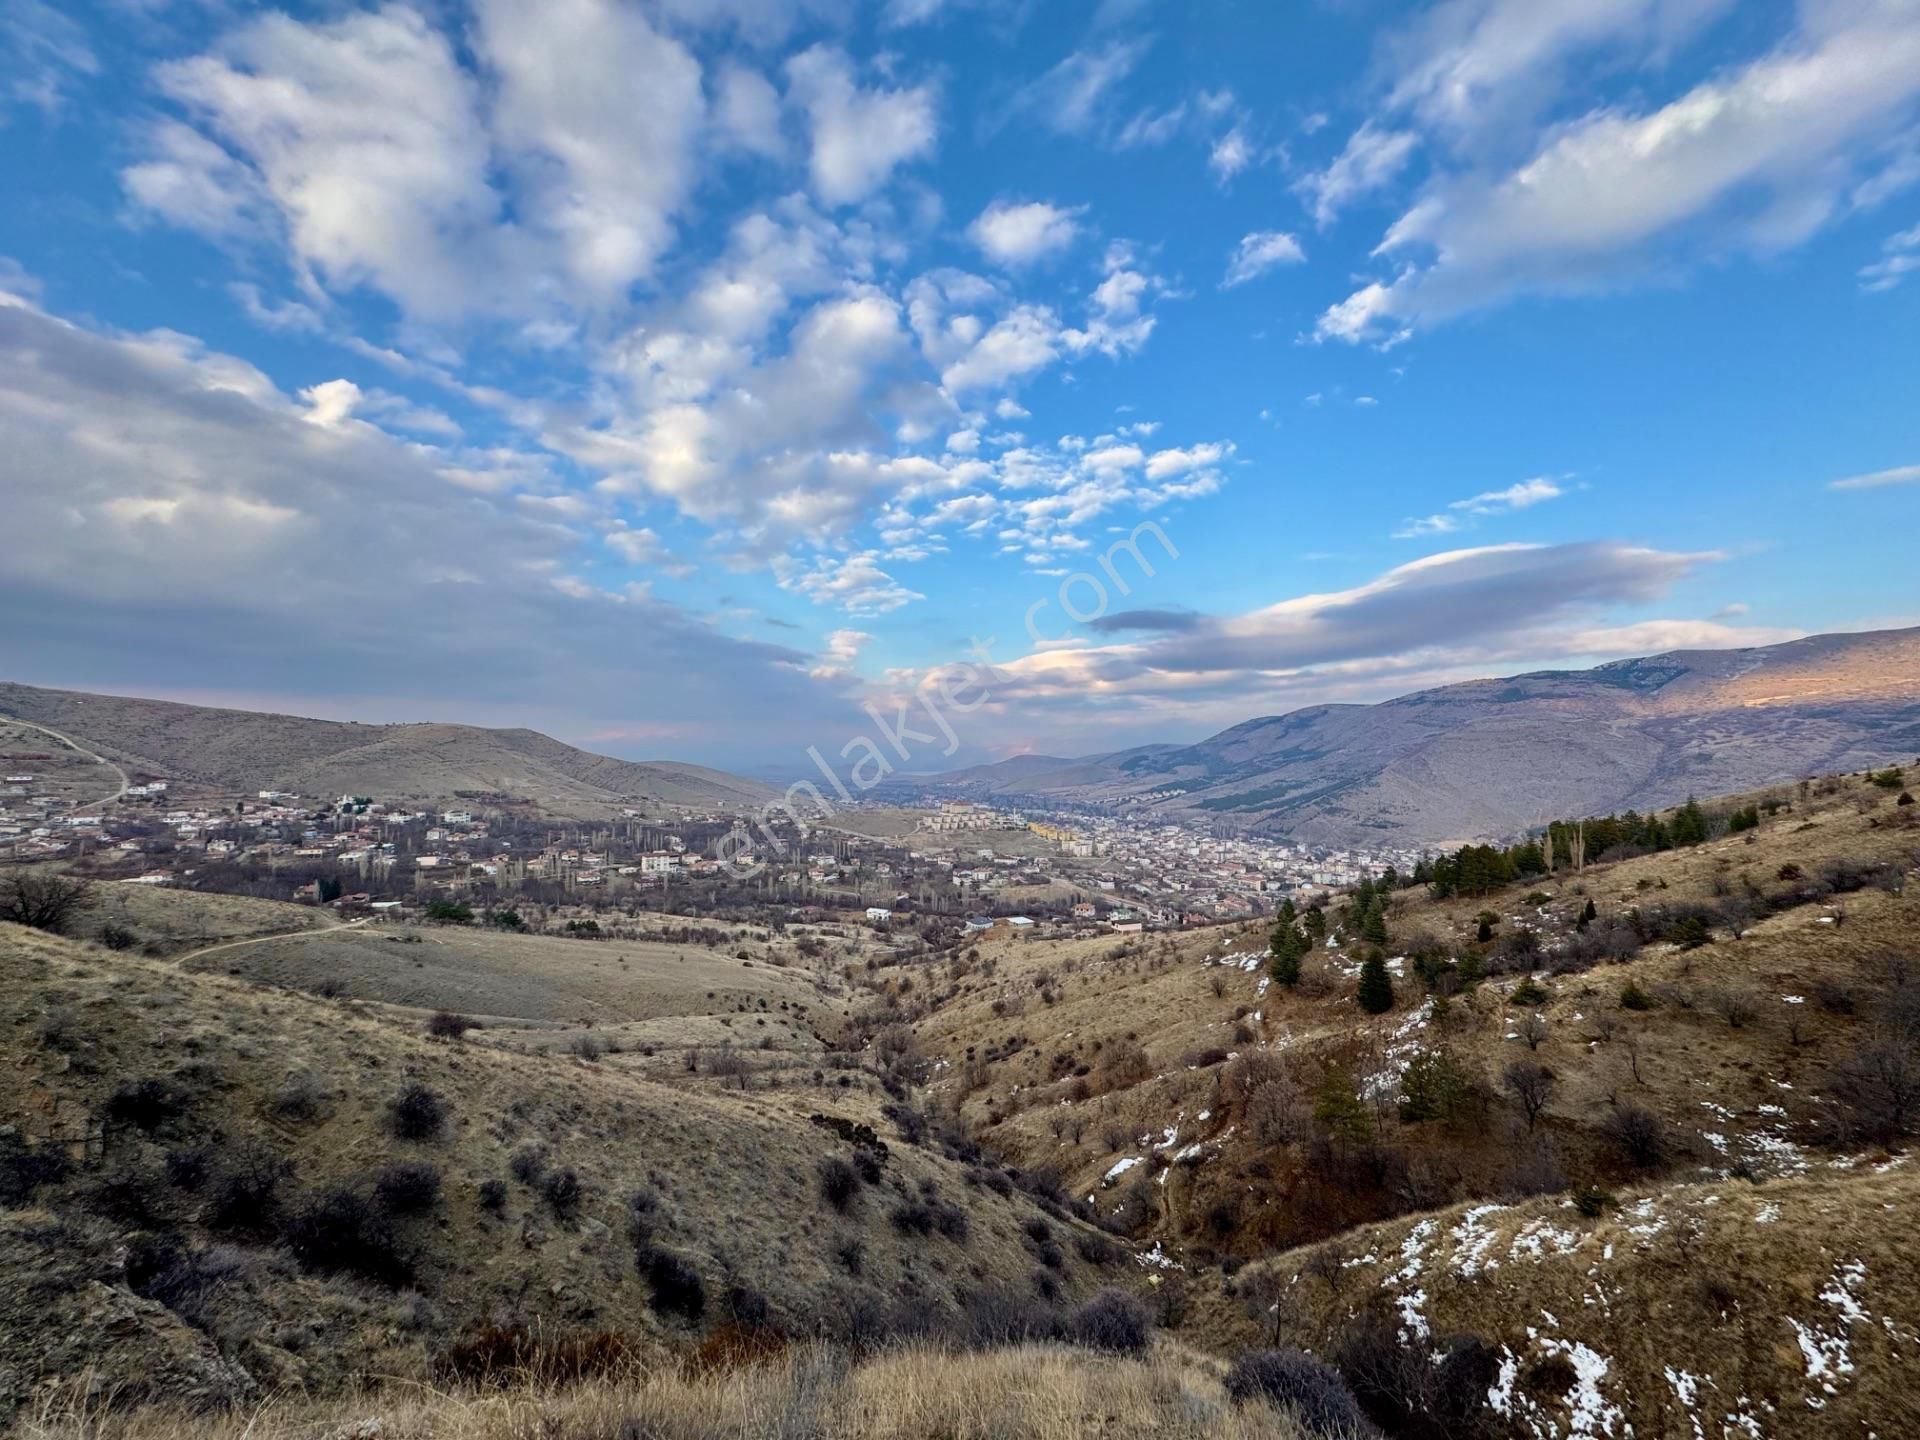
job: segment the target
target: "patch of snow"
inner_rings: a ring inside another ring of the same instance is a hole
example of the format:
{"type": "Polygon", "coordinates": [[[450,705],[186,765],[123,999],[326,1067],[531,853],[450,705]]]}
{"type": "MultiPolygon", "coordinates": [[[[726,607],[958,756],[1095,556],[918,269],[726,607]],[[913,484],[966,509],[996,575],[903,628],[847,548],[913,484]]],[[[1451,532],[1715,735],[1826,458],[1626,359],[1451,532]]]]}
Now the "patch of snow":
{"type": "Polygon", "coordinates": [[[1142,1157],[1124,1157],[1115,1163],[1104,1176],[1104,1183],[1111,1184],[1128,1171],[1142,1163],[1142,1157]]]}

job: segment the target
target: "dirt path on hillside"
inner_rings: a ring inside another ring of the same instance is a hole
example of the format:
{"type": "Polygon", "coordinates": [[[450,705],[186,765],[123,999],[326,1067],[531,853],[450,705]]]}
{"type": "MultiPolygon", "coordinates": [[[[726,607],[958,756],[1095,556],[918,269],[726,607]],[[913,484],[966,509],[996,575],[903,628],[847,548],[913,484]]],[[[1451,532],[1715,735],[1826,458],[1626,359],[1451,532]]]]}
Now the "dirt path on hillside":
{"type": "Polygon", "coordinates": [[[119,786],[112,794],[96,802],[88,802],[87,806],[76,805],[72,808],[76,811],[88,808],[95,804],[103,806],[113,803],[121,798],[131,786],[130,777],[120,765],[89,749],[73,738],[49,727],[10,716],[0,716],[7,723],[16,725],[48,735],[62,742],[78,753],[112,770],[119,778],[119,786]]]}

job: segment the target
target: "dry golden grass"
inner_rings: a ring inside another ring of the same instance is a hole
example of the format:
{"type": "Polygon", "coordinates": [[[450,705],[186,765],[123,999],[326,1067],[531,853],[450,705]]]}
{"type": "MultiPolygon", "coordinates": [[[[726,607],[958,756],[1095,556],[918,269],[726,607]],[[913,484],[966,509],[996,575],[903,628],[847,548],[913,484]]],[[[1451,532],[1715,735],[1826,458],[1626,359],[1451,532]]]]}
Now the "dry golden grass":
{"type": "Polygon", "coordinates": [[[1432,1349],[1463,1333],[1486,1339],[1512,1367],[1511,1416],[1566,1434],[1575,1398],[1563,1364],[1576,1345],[1593,1357],[1595,1409],[1644,1437],[1759,1433],[1770,1436],[1911,1435],[1920,1415],[1907,1374],[1920,1341],[1920,1266],[1906,1224],[1920,1204],[1920,1166],[1883,1157],[1759,1185],[1725,1181],[1622,1191],[1600,1216],[1589,1219],[1557,1197],[1509,1206],[1471,1205],[1355,1230],[1337,1240],[1249,1264],[1202,1306],[1193,1331],[1221,1348],[1258,1342],[1274,1325],[1266,1307],[1278,1299],[1281,1325],[1296,1342],[1325,1349],[1361,1314],[1378,1310],[1417,1347],[1432,1349]]]}
{"type": "MultiPolygon", "coordinates": [[[[684,1349],[699,1332],[654,1312],[629,1239],[630,1196],[649,1194],[652,1242],[686,1258],[706,1281],[709,1320],[735,1281],[759,1290],[794,1334],[832,1328],[854,1302],[910,1304],[925,1316],[955,1316],[962,1296],[981,1288],[1031,1294],[1037,1262],[1024,1228],[1041,1216],[1028,1198],[969,1184],[963,1164],[899,1140],[881,1113],[886,1093],[865,1070],[802,1069],[742,1092],[728,1078],[670,1070],[651,1079],[614,1063],[499,1048],[480,1035],[450,1044],[365,1007],[283,993],[0,925],[0,991],[18,999],[0,1027],[0,1114],[31,1142],[70,1148],[79,1166],[72,1180],[35,1198],[52,1216],[0,1233],[0,1288],[21,1296],[0,1320],[0,1366],[12,1394],[60,1374],[73,1356],[33,1327],[82,1324],[85,1311],[62,1311],[69,1282],[84,1301],[89,1265],[112,1277],[127,1227],[93,1220],[83,1198],[106,1170],[141,1174],[166,1227],[184,1227],[199,1245],[194,1196],[174,1193],[157,1177],[163,1155],[217,1131],[222,1148],[258,1136],[293,1163],[290,1192],[366,1182],[382,1164],[427,1160],[443,1172],[442,1197],[431,1215],[399,1224],[422,1298],[300,1274],[270,1246],[241,1245],[220,1306],[237,1355],[260,1384],[327,1388],[349,1373],[425,1376],[438,1349],[472,1326],[505,1314],[556,1330],[616,1328],[652,1357],[684,1349]],[[818,1111],[877,1126],[891,1144],[882,1176],[842,1215],[820,1198],[819,1164],[849,1147],[807,1119],[818,1111]],[[119,1085],[148,1076],[177,1081],[191,1098],[185,1119],[150,1136],[99,1123],[119,1085]],[[395,1140],[384,1120],[389,1099],[415,1081],[445,1097],[451,1111],[444,1135],[427,1143],[395,1140]],[[577,1214],[557,1214],[538,1188],[510,1178],[512,1155],[537,1145],[549,1171],[572,1168],[582,1184],[577,1214]],[[894,1208],[926,1187],[966,1216],[965,1236],[905,1233],[891,1221],[894,1208]],[[487,1211],[480,1187],[506,1181],[504,1214],[487,1211]],[[292,1085],[312,1097],[305,1113],[289,1113],[278,1098],[292,1085]],[[70,1283],[47,1249],[83,1259],[70,1283]]],[[[1082,1263],[1071,1245],[1073,1226],[1049,1220],[1068,1258],[1057,1278],[1063,1304],[1084,1298],[1119,1272],[1082,1263]]]]}
{"type": "MultiPolygon", "coordinates": [[[[1424,989],[1403,973],[1392,1012],[1369,1018],[1353,1004],[1352,962],[1336,949],[1308,958],[1309,983],[1292,992],[1263,983],[1266,922],[1162,936],[983,944],[982,965],[944,985],[923,976],[902,1003],[926,1052],[948,1063],[934,1090],[1019,1163],[1057,1165],[1076,1195],[1097,1191],[1116,1160],[1160,1150],[1168,1128],[1205,1149],[1154,1189],[1162,1213],[1157,1234],[1182,1237],[1222,1194],[1271,1210],[1279,1234],[1302,1233],[1286,1216],[1286,1188],[1245,1183],[1244,1165],[1271,1152],[1251,1139],[1244,1115],[1217,1088],[1223,1054],[1265,1052],[1294,1069],[1310,1087],[1322,1063],[1337,1058],[1361,1076],[1387,1076],[1417,1048],[1440,1046],[1487,1085],[1492,1107],[1464,1127],[1402,1127],[1392,1113],[1393,1080],[1383,1078],[1382,1136],[1459,1174],[1464,1194],[1497,1189],[1526,1133],[1499,1080],[1510,1061],[1533,1058],[1554,1070],[1557,1084],[1540,1122],[1573,1179],[1619,1173],[1596,1131],[1617,1099],[1658,1112],[1701,1163],[1759,1160],[1781,1134],[1805,1142],[1832,1067],[1864,1043],[1871,1017],[1825,1014],[1815,996],[1823,982],[1851,986],[1867,1001],[1885,986],[1887,957],[1912,956],[1920,890],[1897,895],[1871,889],[1769,916],[1737,939],[1722,927],[1712,944],[1690,953],[1653,943],[1631,960],[1543,981],[1548,1000],[1526,1008],[1508,1003],[1519,976],[1496,977],[1452,1002],[1444,1016],[1423,1015],[1424,989]],[[1629,981],[1660,1000],[1649,1012],[1622,1011],[1618,998],[1629,981]],[[1754,1011],[1734,1029],[1719,1004],[1723,993],[1742,997],[1754,1011]],[[1527,1048],[1522,1021],[1537,1011],[1547,1030],[1537,1049],[1527,1048]],[[1138,1048],[1147,1064],[1124,1076],[1106,1060],[1138,1048]],[[932,993],[944,997],[920,1014],[914,1000],[932,993]],[[1707,1133],[1725,1136],[1730,1150],[1718,1153],[1707,1133]]],[[[1470,950],[1481,909],[1502,915],[1501,927],[1564,935],[1589,897],[1605,917],[1678,902],[1713,904],[1728,891],[1777,888],[1780,868],[1793,863],[1811,877],[1832,861],[1888,863],[1910,872],[1920,858],[1920,829],[1903,826],[1891,795],[1854,778],[1783,791],[1792,807],[1745,834],[1520,885],[1493,897],[1434,902],[1422,891],[1400,891],[1393,903],[1390,956],[1417,934],[1470,950]]]]}
{"type": "Polygon", "coordinates": [[[1295,1440],[1302,1432],[1287,1418],[1264,1404],[1243,1408],[1229,1404],[1211,1365],[1167,1349],[1141,1362],[1037,1346],[966,1355],[907,1349],[853,1363],[834,1350],[800,1349],[764,1366],[692,1378],[670,1368],[625,1380],[552,1392],[447,1392],[404,1386],[317,1406],[289,1399],[214,1418],[150,1410],[128,1415],[54,1405],[19,1429],[30,1440],[442,1440],[617,1440],[622,1437],[674,1440],[777,1440],[799,1436],[861,1440],[986,1440],[1164,1436],[1182,1440],[1295,1440]]]}

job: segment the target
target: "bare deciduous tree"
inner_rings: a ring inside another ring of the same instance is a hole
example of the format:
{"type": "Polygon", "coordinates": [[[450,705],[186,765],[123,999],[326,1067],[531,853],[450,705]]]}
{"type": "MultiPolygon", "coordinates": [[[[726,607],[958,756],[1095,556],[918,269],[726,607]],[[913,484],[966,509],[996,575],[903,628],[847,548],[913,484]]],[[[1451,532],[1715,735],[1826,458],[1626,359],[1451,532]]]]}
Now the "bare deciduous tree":
{"type": "Polygon", "coordinates": [[[1551,1095],[1556,1079],[1552,1071],[1537,1061],[1524,1060],[1513,1062],[1506,1067],[1503,1076],[1503,1085],[1522,1105],[1530,1132],[1534,1130],[1538,1117],[1551,1095]]]}
{"type": "Polygon", "coordinates": [[[87,879],[46,871],[20,871],[0,882],[0,919],[55,933],[62,932],[91,901],[93,886],[87,879]]]}

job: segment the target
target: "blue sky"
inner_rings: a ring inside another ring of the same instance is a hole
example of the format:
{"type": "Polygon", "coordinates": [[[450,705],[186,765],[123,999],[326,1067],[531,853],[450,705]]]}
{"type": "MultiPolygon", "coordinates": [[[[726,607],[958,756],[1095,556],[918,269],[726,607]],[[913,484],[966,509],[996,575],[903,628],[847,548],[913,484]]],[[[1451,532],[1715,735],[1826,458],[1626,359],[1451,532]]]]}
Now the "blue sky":
{"type": "Polygon", "coordinates": [[[0,656],[8,678],[372,719],[441,718],[533,725],[609,752],[761,765],[841,742],[956,664],[994,665],[944,764],[1031,748],[1069,754],[1199,736],[1253,715],[1488,674],[1686,647],[1768,643],[1807,632],[1920,622],[1911,558],[1920,469],[1920,0],[1445,0],[1445,4],[958,0],[576,0],[245,6],[203,0],[0,1],[0,601],[13,616],[0,656]]]}

